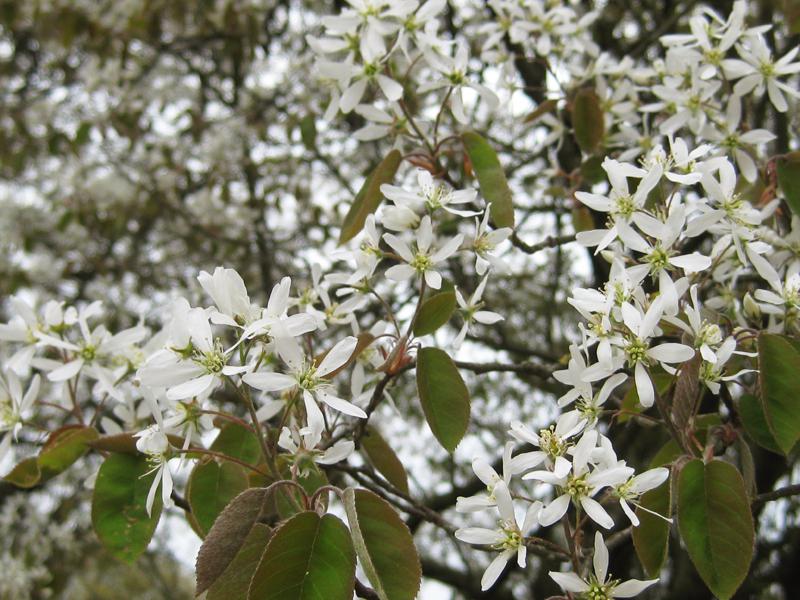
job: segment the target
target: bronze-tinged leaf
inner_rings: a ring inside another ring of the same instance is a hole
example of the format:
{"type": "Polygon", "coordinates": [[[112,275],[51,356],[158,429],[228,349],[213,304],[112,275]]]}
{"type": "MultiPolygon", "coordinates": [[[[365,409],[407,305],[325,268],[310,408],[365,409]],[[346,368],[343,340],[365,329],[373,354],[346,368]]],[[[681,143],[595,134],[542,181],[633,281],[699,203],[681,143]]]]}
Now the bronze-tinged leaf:
{"type": "Polygon", "coordinates": [[[321,517],[316,512],[306,511],[293,516],[276,530],[272,536],[251,581],[248,598],[252,600],[352,600],[355,586],[356,557],[349,530],[339,518],[329,513],[321,517]]]}
{"type": "Polygon", "coordinates": [[[481,193],[487,202],[491,202],[491,219],[496,227],[508,227],[513,228],[515,222],[512,193],[502,167],[496,153],[487,140],[477,133],[470,131],[462,134],[462,139],[466,153],[477,176],[481,193]]]}
{"type": "Polygon", "coordinates": [[[394,509],[384,500],[368,490],[348,488],[344,494],[344,503],[348,521],[350,525],[354,546],[363,570],[381,600],[412,600],[416,597],[420,587],[422,574],[419,558],[410,531],[394,509]]]}
{"type": "Polygon", "coordinates": [[[785,336],[761,332],[758,339],[760,393],[763,410],[767,423],[776,443],[784,454],[788,454],[800,437],[800,412],[798,402],[800,398],[800,353],[793,343],[792,339],[785,336]]]}
{"type": "Polygon", "coordinates": [[[228,504],[215,521],[199,550],[196,562],[196,594],[199,595],[205,591],[221,576],[243,545],[254,525],[265,515],[268,496],[267,488],[251,488],[241,493],[228,504]]]}
{"type": "Polygon", "coordinates": [[[731,598],[748,574],[754,546],[754,528],[749,501],[742,476],[734,466],[722,460],[713,460],[705,465],[701,459],[694,459],[685,464],[678,475],[677,502],[679,531],[691,559],[701,577],[713,594],[722,600],[731,598]]]}
{"type": "Polygon", "coordinates": [[[367,217],[376,211],[382,200],[383,196],[380,190],[381,185],[392,182],[402,160],[402,155],[399,150],[393,149],[368,176],[355,198],[345,218],[340,234],[339,243],[342,244],[354,238],[364,227],[367,217]]]}
{"type": "Polygon", "coordinates": [[[368,426],[360,441],[361,447],[370,462],[383,477],[398,489],[407,494],[409,493],[407,473],[402,463],[393,450],[376,428],[368,426]]]}
{"type": "Polygon", "coordinates": [[[572,104],[572,121],[575,138],[582,151],[590,154],[595,151],[603,139],[605,132],[604,115],[600,100],[594,89],[588,88],[582,88],[576,95],[572,104]]]}
{"type": "Polygon", "coordinates": [[[698,351],[691,360],[687,361],[681,365],[672,398],[671,417],[676,429],[682,437],[684,448],[688,448],[694,428],[693,422],[698,406],[700,388],[699,377],[702,358],[698,351]]]}
{"type": "Polygon", "coordinates": [[[453,452],[467,431],[470,418],[470,399],[469,392],[455,364],[445,352],[437,348],[428,347],[420,349],[417,356],[416,373],[417,389],[426,419],[434,435],[444,448],[453,452]]]}
{"type": "Polygon", "coordinates": [[[425,299],[421,306],[414,323],[413,331],[414,335],[419,337],[433,333],[449,321],[456,307],[456,296],[454,291],[444,291],[436,293],[425,299]]]}

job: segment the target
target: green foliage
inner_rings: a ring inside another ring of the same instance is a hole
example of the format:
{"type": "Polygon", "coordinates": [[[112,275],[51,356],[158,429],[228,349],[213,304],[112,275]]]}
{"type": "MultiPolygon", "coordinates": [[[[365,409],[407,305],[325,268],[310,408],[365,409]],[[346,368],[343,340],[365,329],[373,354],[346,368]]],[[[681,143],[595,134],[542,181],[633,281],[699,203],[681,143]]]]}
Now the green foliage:
{"type": "Polygon", "coordinates": [[[224,573],[246,542],[254,526],[269,513],[267,502],[269,494],[266,488],[252,488],[243,492],[227,505],[215,521],[199,550],[196,562],[196,591],[198,595],[206,591],[224,573]]]}
{"type": "Polygon", "coordinates": [[[454,291],[443,291],[432,295],[425,300],[422,305],[414,323],[413,332],[415,336],[423,336],[434,332],[449,321],[456,307],[456,297],[454,291]]]}
{"type": "Polygon", "coordinates": [[[393,149],[378,165],[369,175],[358,192],[344,220],[338,243],[343,244],[356,236],[363,228],[368,216],[376,211],[383,198],[380,188],[384,183],[391,183],[398,169],[402,159],[402,155],[397,149],[393,149]]]}
{"type": "Polygon", "coordinates": [[[493,148],[482,136],[475,132],[466,132],[462,134],[463,144],[479,182],[481,193],[487,201],[491,203],[491,219],[496,227],[514,227],[515,222],[513,204],[512,193],[507,181],[505,173],[493,148]]]}
{"type": "Polygon", "coordinates": [[[235,463],[225,461],[220,463],[212,459],[199,461],[192,471],[187,485],[186,498],[191,508],[191,514],[201,534],[206,534],[211,528],[215,520],[229,502],[249,486],[248,476],[243,467],[235,463]]]}
{"type": "Polygon", "coordinates": [[[420,349],[417,356],[416,373],[417,389],[426,419],[434,435],[443,447],[450,452],[454,451],[467,431],[470,418],[470,399],[469,392],[457,368],[446,352],[436,348],[429,347],[420,349]]]}
{"type": "Polygon", "coordinates": [[[243,426],[237,423],[229,423],[222,428],[209,449],[232,457],[253,465],[257,465],[262,458],[261,449],[257,436],[252,429],[243,426]]]}
{"type": "Polygon", "coordinates": [[[572,121],[575,138],[581,150],[590,154],[595,151],[603,139],[605,131],[604,115],[599,98],[594,90],[590,88],[583,88],[575,96],[572,106],[572,121]]]}
{"type": "Polygon", "coordinates": [[[405,468],[395,452],[375,427],[369,425],[361,439],[361,447],[370,462],[380,474],[384,476],[391,484],[404,493],[409,494],[408,478],[405,468]]]}
{"type": "Polygon", "coordinates": [[[763,408],[758,398],[751,394],[744,394],[739,401],[738,406],[739,414],[746,432],[758,445],[777,454],[783,453],[775,440],[765,416],[763,408]]]}
{"type": "Polygon", "coordinates": [[[344,503],[355,549],[364,572],[381,600],[414,600],[421,585],[421,567],[410,531],[391,506],[384,500],[370,491],[348,488],[344,493],[344,503]]]}
{"type": "Polygon", "coordinates": [[[800,438],[800,377],[800,353],[788,337],[761,332],[758,339],[761,402],[768,427],[781,451],[786,455],[800,438]]]}
{"type": "Polygon", "coordinates": [[[745,485],[741,475],[734,466],[721,460],[713,460],[705,465],[701,459],[694,459],[685,464],[680,472],[678,480],[678,520],[681,536],[691,559],[702,579],[713,593],[722,600],[730,598],[741,584],[749,571],[754,543],[754,527],[745,485]]]}
{"type": "Polygon", "coordinates": [[[147,548],[160,517],[162,505],[160,494],[156,496],[150,517],[146,510],[146,498],[156,474],[148,474],[150,467],[145,457],[122,454],[111,454],[102,464],[96,479],[92,503],[92,522],[96,533],[101,542],[111,554],[123,561],[132,562],[147,548]]]}
{"type": "Polygon", "coordinates": [[[354,593],[356,558],[349,530],[338,517],[328,514],[321,517],[316,512],[306,511],[294,516],[277,529],[270,540],[252,579],[249,591],[249,600],[351,600],[354,593]]]}
{"type": "Polygon", "coordinates": [[[670,523],[657,515],[669,518],[671,514],[671,480],[667,479],[662,485],[643,494],[639,500],[640,508],[636,508],[636,514],[640,521],[639,526],[632,529],[632,537],[636,553],[649,577],[656,577],[662,568],[667,556],[669,539],[670,523]],[[658,515],[648,512],[653,511],[658,515]]]}
{"type": "MultiPolygon", "coordinates": [[[[793,152],[780,157],[776,161],[776,168],[778,181],[785,199],[787,203],[795,214],[800,214],[800,152],[793,152]]],[[[800,10],[795,10],[796,18],[800,22],[800,10]]]]}
{"type": "Polygon", "coordinates": [[[271,527],[257,522],[252,528],[234,558],[224,571],[208,590],[205,600],[247,600],[251,580],[265,550],[272,533],[271,527]]]}

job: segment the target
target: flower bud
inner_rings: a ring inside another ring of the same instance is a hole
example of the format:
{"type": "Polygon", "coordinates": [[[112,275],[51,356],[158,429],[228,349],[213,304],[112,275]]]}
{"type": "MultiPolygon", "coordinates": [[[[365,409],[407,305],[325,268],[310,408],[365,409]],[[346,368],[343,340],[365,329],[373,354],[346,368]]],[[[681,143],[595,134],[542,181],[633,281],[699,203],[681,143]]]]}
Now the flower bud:
{"type": "Polygon", "coordinates": [[[753,320],[761,320],[761,310],[759,304],[754,299],[748,291],[743,298],[743,311],[746,318],[753,320]]]}

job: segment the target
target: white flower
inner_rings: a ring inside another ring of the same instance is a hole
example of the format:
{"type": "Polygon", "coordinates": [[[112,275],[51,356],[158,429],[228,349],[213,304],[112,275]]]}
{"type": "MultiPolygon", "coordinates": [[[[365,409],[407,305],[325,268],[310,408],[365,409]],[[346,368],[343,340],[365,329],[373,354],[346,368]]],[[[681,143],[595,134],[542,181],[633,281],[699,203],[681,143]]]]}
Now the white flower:
{"type": "Polygon", "coordinates": [[[197,278],[203,288],[214,301],[217,308],[211,315],[211,321],[216,324],[223,324],[237,327],[250,322],[258,316],[258,311],[251,305],[245,284],[238,272],[233,269],[228,269],[221,267],[216,267],[212,275],[202,270],[197,278]]]}
{"type": "Polygon", "coordinates": [[[223,378],[243,373],[249,369],[245,366],[228,365],[233,349],[224,350],[219,339],[215,339],[212,333],[208,312],[200,308],[190,308],[185,300],[175,302],[172,324],[172,341],[179,343],[154,353],[138,371],[138,377],[145,386],[167,389],[166,395],[169,400],[180,400],[200,396],[212,390],[223,378]]]}
{"type": "Polygon", "coordinates": [[[525,535],[536,523],[541,504],[538,500],[530,505],[521,526],[517,522],[512,499],[506,483],[500,480],[494,487],[494,493],[501,518],[497,529],[489,529],[477,527],[459,528],[455,533],[456,538],[467,543],[474,544],[488,545],[501,552],[489,565],[483,575],[481,582],[482,590],[487,590],[494,584],[502,572],[507,562],[516,555],[519,567],[525,567],[526,563],[527,548],[525,542],[525,535]]]}
{"type": "Polygon", "coordinates": [[[608,196],[579,191],[575,193],[576,198],[594,210],[609,213],[614,223],[609,229],[580,232],[576,235],[578,242],[587,247],[597,246],[595,254],[604,249],[619,236],[625,242],[627,232],[632,230],[628,223],[636,212],[642,210],[649,194],[658,183],[663,173],[663,167],[656,163],[647,171],[629,164],[606,158],[602,165],[609,178],[611,189],[608,196]],[[629,177],[642,179],[634,193],[630,193],[627,181],[629,177]]]}
{"type": "Polygon", "coordinates": [[[577,594],[593,600],[610,600],[616,598],[629,598],[637,595],[658,581],[657,579],[643,581],[634,579],[622,582],[612,579],[608,574],[609,555],[602,536],[600,532],[596,532],[595,537],[593,564],[593,574],[584,580],[573,572],[549,572],[550,577],[566,592],[577,594]]]}
{"type": "Polygon", "coordinates": [[[435,182],[430,172],[423,169],[417,169],[417,180],[420,192],[410,192],[400,187],[388,184],[382,184],[380,190],[383,195],[398,206],[403,207],[419,212],[426,209],[431,213],[437,209],[442,208],[452,214],[465,217],[473,216],[480,213],[474,211],[464,210],[455,208],[454,205],[468,204],[474,202],[477,196],[477,191],[469,189],[465,190],[453,190],[445,182],[435,182]]]}
{"type": "Polygon", "coordinates": [[[497,506],[497,499],[494,492],[496,486],[501,482],[508,486],[513,476],[537,465],[539,462],[531,461],[530,457],[523,455],[512,457],[512,453],[514,446],[514,442],[507,442],[504,448],[502,463],[502,478],[487,461],[480,457],[474,458],[472,464],[473,471],[486,486],[487,492],[468,497],[457,497],[456,510],[460,512],[474,512],[497,506]]]}
{"type": "Polygon", "coordinates": [[[796,88],[778,79],[800,72],[800,62],[792,62],[797,55],[800,48],[796,46],[776,62],[773,58],[763,36],[748,36],[745,43],[737,44],[737,51],[741,59],[727,59],[722,62],[722,67],[727,77],[731,79],[739,79],[734,88],[734,94],[741,96],[747,95],[754,90],[759,95],[763,94],[765,87],[772,105],[780,112],[788,111],[788,105],[784,96],[784,92],[796,98],[800,98],[800,93],[796,88]]]}
{"type": "Polygon", "coordinates": [[[456,299],[464,319],[464,323],[456,338],[453,343],[455,348],[460,347],[468,332],[474,322],[489,325],[496,323],[505,318],[498,313],[481,309],[484,304],[481,300],[488,277],[484,277],[479,284],[474,293],[470,296],[469,300],[465,300],[462,294],[457,288],[455,289],[456,299]]]}
{"type": "MultiPolygon", "coordinates": [[[[661,467],[654,468],[632,477],[625,481],[613,487],[613,494],[617,497],[624,512],[631,522],[634,527],[639,526],[639,519],[630,507],[629,502],[635,506],[639,506],[637,501],[642,494],[661,485],[669,477],[669,469],[661,467]]],[[[643,507],[640,508],[656,515],[661,516],[643,507]]],[[[670,518],[665,520],[671,522],[670,518]]]]}
{"type": "Polygon", "coordinates": [[[639,401],[644,407],[650,407],[655,402],[655,391],[647,368],[655,363],[681,363],[689,360],[694,356],[695,350],[685,344],[666,342],[650,348],[649,338],[654,334],[663,313],[663,299],[660,295],[651,305],[644,314],[630,303],[623,304],[622,309],[623,320],[630,333],[624,337],[623,347],[628,365],[634,369],[634,375],[639,401]]]}
{"type": "Polygon", "coordinates": [[[278,442],[279,446],[297,458],[303,456],[310,456],[314,463],[325,465],[331,465],[346,459],[355,449],[355,443],[350,440],[340,440],[322,452],[316,448],[321,439],[321,430],[315,429],[309,426],[298,431],[295,427],[283,427],[278,442]]]}
{"type": "Polygon", "coordinates": [[[507,265],[493,254],[497,246],[510,237],[513,229],[506,227],[499,228],[492,231],[488,231],[491,206],[491,202],[486,208],[483,217],[480,221],[476,218],[475,220],[476,230],[471,246],[476,255],[476,270],[479,275],[484,275],[490,267],[501,273],[507,273],[508,269],[507,265]]]}
{"type": "Polygon", "coordinates": [[[39,392],[40,384],[40,378],[37,374],[32,378],[27,390],[23,393],[22,385],[16,373],[10,369],[4,373],[0,370],[0,433],[4,435],[0,441],[0,462],[11,449],[12,440],[15,439],[25,420],[29,415],[30,410],[39,392]]]}
{"type": "Polygon", "coordinates": [[[350,336],[338,342],[316,366],[313,361],[306,358],[298,344],[294,341],[281,345],[277,351],[289,368],[289,374],[259,371],[245,374],[243,381],[254,388],[268,392],[285,390],[297,387],[301,390],[307,414],[308,425],[313,430],[322,431],[324,427],[324,418],[316,401],[327,405],[331,408],[345,414],[366,419],[366,413],[359,407],[335,395],[335,387],[325,378],[348,362],[357,345],[357,338],[350,336]]]}
{"type": "Polygon", "coordinates": [[[69,359],[61,366],[48,373],[48,380],[56,382],[65,381],[74,377],[86,366],[88,375],[101,381],[109,392],[113,391],[113,378],[109,373],[107,368],[100,364],[103,360],[109,361],[143,339],[148,332],[143,326],[135,326],[111,335],[103,325],[91,329],[88,324],[89,319],[97,316],[102,310],[102,304],[98,301],[91,304],[80,311],[77,319],[82,339],[75,343],[46,334],[39,333],[38,337],[41,345],[51,346],[69,352],[69,359]]]}
{"type": "Polygon", "coordinates": [[[416,233],[416,243],[413,251],[409,244],[393,234],[384,234],[384,239],[397,253],[404,263],[390,267],[386,272],[387,277],[395,281],[404,281],[418,274],[422,276],[429,287],[433,289],[440,289],[442,280],[441,275],[436,271],[436,267],[456,252],[463,242],[463,235],[459,234],[445,242],[438,250],[433,247],[434,239],[430,216],[426,215],[422,220],[416,233]]]}
{"type": "Polygon", "coordinates": [[[429,64],[444,76],[428,84],[422,85],[419,91],[423,93],[435,89],[446,87],[452,87],[451,100],[451,106],[454,118],[463,124],[469,123],[469,119],[464,110],[462,91],[464,87],[472,88],[478,93],[487,106],[490,112],[495,110],[499,104],[499,98],[488,88],[480,84],[468,81],[467,70],[469,58],[466,44],[458,42],[455,57],[425,51],[425,57],[429,64]]]}
{"type": "Polygon", "coordinates": [[[594,429],[585,432],[573,449],[571,468],[565,473],[550,471],[533,471],[525,475],[522,479],[535,479],[555,486],[559,491],[558,496],[542,509],[539,519],[541,525],[550,526],[562,518],[567,511],[571,502],[577,507],[581,507],[588,517],[604,528],[609,529],[614,525],[612,518],[594,497],[602,488],[616,485],[626,480],[634,470],[625,466],[616,466],[609,468],[596,467],[590,473],[589,464],[592,453],[596,447],[598,434],[594,429]]]}
{"type": "Polygon", "coordinates": [[[150,488],[146,501],[146,509],[149,516],[151,514],[157,490],[161,485],[163,507],[168,507],[174,505],[171,497],[173,482],[168,463],[169,463],[168,453],[170,444],[166,435],[157,423],[133,435],[137,438],[136,446],[139,451],[146,455],[148,463],[152,468],[144,475],[148,475],[155,472],[155,476],[150,488]]]}

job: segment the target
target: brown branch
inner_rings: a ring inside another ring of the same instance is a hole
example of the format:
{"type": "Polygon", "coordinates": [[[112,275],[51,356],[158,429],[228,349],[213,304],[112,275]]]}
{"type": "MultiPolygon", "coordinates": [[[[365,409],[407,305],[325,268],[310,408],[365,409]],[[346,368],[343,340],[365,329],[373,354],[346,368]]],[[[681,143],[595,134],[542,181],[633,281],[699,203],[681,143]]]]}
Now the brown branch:
{"type": "Polygon", "coordinates": [[[800,495],[800,484],[796,484],[761,494],[757,495],[752,504],[752,509],[755,510],[767,502],[798,495],[800,495]]]}

